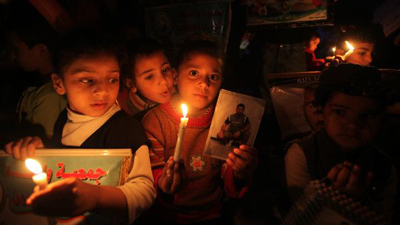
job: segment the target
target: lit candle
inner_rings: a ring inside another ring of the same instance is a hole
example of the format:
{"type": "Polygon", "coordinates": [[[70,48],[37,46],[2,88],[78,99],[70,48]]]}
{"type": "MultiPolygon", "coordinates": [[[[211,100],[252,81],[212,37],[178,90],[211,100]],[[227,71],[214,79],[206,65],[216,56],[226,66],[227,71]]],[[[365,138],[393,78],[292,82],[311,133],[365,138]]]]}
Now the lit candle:
{"type": "Polygon", "coordinates": [[[184,104],[181,105],[183,116],[183,118],[181,118],[176,145],[174,155],[174,161],[177,162],[179,161],[182,147],[183,139],[185,131],[187,126],[188,120],[186,117],[188,110],[186,105],[184,104]]]}
{"type": "Polygon", "coordinates": [[[333,56],[335,56],[336,48],[337,47],[334,47],[332,48],[333,56]]]}
{"type": "Polygon", "coordinates": [[[46,188],[47,184],[47,175],[42,170],[42,168],[39,162],[33,159],[29,158],[28,157],[25,161],[25,165],[27,166],[29,170],[35,174],[32,178],[35,184],[39,186],[39,190],[46,188]]]}
{"type": "Polygon", "coordinates": [[[343,60],[346,60],[347,57],[353,53],[354,49],[354,47],[347,41],[345,41],[346,44],[349,49],[345,54],[343,57],[343,60]]]}

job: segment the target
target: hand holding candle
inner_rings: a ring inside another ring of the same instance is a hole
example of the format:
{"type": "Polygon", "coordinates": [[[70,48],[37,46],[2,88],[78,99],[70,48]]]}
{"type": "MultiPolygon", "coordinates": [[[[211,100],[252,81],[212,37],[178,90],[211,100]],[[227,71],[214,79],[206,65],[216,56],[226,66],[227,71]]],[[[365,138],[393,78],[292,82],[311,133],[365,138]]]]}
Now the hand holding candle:
{"type": "Polygon", "coordinates": [[[46,173],[43,172],[40,163],[33,159],[29,158],[28,157],[25,161],[25,165],[27,166],[29,170],[35,174],[32,178],[35,183],[39,186],[39,190],[43,190],[47,185],[47,177],[46,173]]]}
{"type": "Polygon", "coordinates": [[[188,120],[186,117],[188,110],[186,105],[184,104],[181,105],[183,116],[183,118],[181,118],[178,134],[175,150],[174,155],[174,162],[178,162],[179,161],[181,152],[183,139],[185,131],[187,126],[188,120]]]}

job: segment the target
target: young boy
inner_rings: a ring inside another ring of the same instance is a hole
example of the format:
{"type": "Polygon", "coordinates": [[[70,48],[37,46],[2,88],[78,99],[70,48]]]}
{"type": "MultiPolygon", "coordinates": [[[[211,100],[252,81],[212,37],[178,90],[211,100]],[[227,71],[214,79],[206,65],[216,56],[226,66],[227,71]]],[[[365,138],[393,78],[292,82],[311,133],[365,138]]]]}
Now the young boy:
{"type": "Polygon", "coordinates": [[[193,41],[181,50],[178,60],[177,75],[175,80],[179,94],[174,94],[169,103],[158,106],[148,112],[142,121],[148,136],[153,143],[150,155],[156,187],[158,191],[158,198],[149,219],[151,224],[189,224],[198,222],[202,224],[221,224],[221,207],[224,194],[230,197],[240,197],[245,192],[247,184],[257,164],[256,150],[248,146],[242,145],[229,154],[229,158],[225,162],[202,155],[214,111],[214,101],[218,94],[222,81],[222,70],[223,64],[222,55],[218,50],[217,46],[208,41],[193,41]],[[180,162],[174,162],[171,156],[174,154],[181,115],[180,104],[185,103],[188,107],[188,125],[184,136],[180,162]]]}
{"type": "Polygon", "coordinates": [[[388,158],[378,149],[371,144],[378,133],[385,106],[386,99],[384,95],[385,90],[381,84],[380,71],[372,67],[367,67],[351,64],[340,64],[324,71],[320,79],[320,84],[316,91],[316,104],[322,107],[324,120],[324,127],[309,137],[294,143],[289,149],[285,157],[286,180],[292,199],[296,199],[297,195],[308,185],[311,180],[329,178],[335,187],[356,198],[366,196],[371,202],[377,211],[389,219],[394,202],[394,197],[396,193],[396,171],[388,158]]]}
{"type": "MultiPolygon", "coordinates": [[[[155,198],[155,193],[148,152],[147,141],[144,131],[139,122],[131,118],[121,110],[116,100],[119,90],[120,62],[119,51],[112,39],[97,33],[78,31],[71,34],[62,42],[55,58],[56,73],[52,75],[53,83],[57,93],[66,95],[68,100],[68,107],[58,118],[55,128],[55,134],[51,143],[45,143],[45,147],[53,147],[70,146],[82,148],[131,148],[135,156],[133,166],[126,183],[122,186],[117,187],[90,185],[74,178],[62,180],[51,184],[44,190],[33,193],[27,200],[27,204],[32,205],[34,212],[42,215],[53,216],[65,216],[77,215],[90,211],[95,211],[113,214],[126,221],[133,222],[140,214],[150,206],[155,198]]],[[[6,151],[17,159],[22,159],[33,156],[36,148],[44,147],[42,140],[36,137],[29,137],[7,144],[6,151]]]]}
{"type": "Polygon", "coordinates": [[[306,41],[305,45],[305,49],[304,51],[306,55],[306,67],[307,71],[314,71],[321,70],[325,63],[325,59],[320,59],[316,58],[315,54],[315,50],[316,50],[318,45],[320,42],[320,37],[315,34],[314,34],[310,36],[310,38],[306,41]]]}
{"type": "Polygon", "coordinates": [[[34,74],[38,74],[35,80],[31,83],[29,87],[24,90],[17,106],[17,110],[19,122],[24,124],[24,128],[31,127],[40,126],[40,130],[44,130],[44,136],[51,137],[53,134],[53,128],[56,120],[61,111],[65,109],[67,103],[64,97],[57,94],[54,89],[51,82],[51,73],[53,72],[52,55],[54,44],[57,40],[58,36],[51,26],[43,19],[41,15],[34,14],[31,18],[14,18],[7,24],[6,31],[7,41],[10,48],[11,57],[25,72],[33,72],[29,75],[34,77],[34,74]]]}
{"type": "Polygon", "coordinates": [[[348,50],[347,46],[345,45],[344,41],[348,41],[354,48],[353,53],[348,56],[344,61],[350,63],[365,66],[370,66],[373,60],[372,54],[374,50],[374,43],[375,41],[373,36],[366,30],[351,30],[346,33],[342,38],[343,42],[339,46],[336,51],[336,55],[344,55],[348,50]]]}
{"type": "Polygon", "coordinates": [[[176,71],[172,68],[163,48],[157,42],[145,39],[139,39],[131,42],[128,46],[128,62],[125,64],[123,73],[126,77],[124,81],[126,87],[119,93],[118,100],[122,109],[132,116],[135,116],[141,119],[146,112],[157,104],[164,104],[168,102],[174,89],[173,86],[173,78],[175,75],[176,71]]]}

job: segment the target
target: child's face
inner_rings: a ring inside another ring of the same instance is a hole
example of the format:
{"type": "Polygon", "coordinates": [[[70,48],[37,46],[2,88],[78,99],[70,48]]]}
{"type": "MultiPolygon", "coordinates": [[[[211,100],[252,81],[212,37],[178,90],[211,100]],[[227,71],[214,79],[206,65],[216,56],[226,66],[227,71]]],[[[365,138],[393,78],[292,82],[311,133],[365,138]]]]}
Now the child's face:
{"type": "Polygon", "coordinates": [[[310,45],[310,49],[311,51],[315,51],[316,50],[318,45],[320,42],[320,38],[314,38],[316,39],[312,39],[309,44],[310,45]]]}
{"type": "Polygon", "coordinates": [[[306,119],[313,131],[317,131],[321,129],[323,126],[323,118],[322,111],[321,107],[316,107],[314,106],[315,98],[315,90],[313,89],[306,89],[304,92],[304,101],[303,106],[304,114],[306,119]]]}
{"type": "Polygon", "coordinates": [[[222,81],[222,66],[220,61],[216,58],[212,56],[205,54],[200,53],[196,53],[189,56],[179,67],[178,72],[177,83],[179,92],[182,99],[188,104],[192,107],[196,109],[202,109],[210,105],[213,101],[217,95],[221,85],[222,81]]]}
{"type": "Polygon", "coordinates": [[[354,42],[354,52],[346,58],[346,62],[350,63],[355,64],[366,66],[370,66],[370,65],[372,61],[372,55],[373,49],[374,47],[372,43],[358,42],[354,42]]]}
{"type": "Polygon", "coordinates": [[[32,49],[29,48],[27,44],[22,41],[21,40],[16,34],[12,33],[11,33],[7,35],[7,39],[9,44],[10,50],[10,55],[13,61],[14,59],[18,65],[22,67],[24,70],[29,72],[37,70],[37,63],[38,65],[37,59],[39,59],[39,48],[36,44],[32,49]]]}
{"type": "Polygon", "coordinates": [[[327,104],[323,107],[324,126],[327,133],[330,138],[345,151],[350,151],[367,144],[373,140],[377,133],[379,128],[381,119],[380,110],[380,105],[376,100],[364,97],[347,95],[340,92],[336,92],[331,97],[327,104]]]}
{"type": "Polygon", "coordinates": [[[63,74],[63,78],[52,76],[54,85],[56,90],[59,94],[66,94],[68,100],[69,108],[74,112],[94,117],[98,117],[104,115],[113,105],[116,101],[119,90],[119,79],[120,73],[118,61],[114,56],[106,55],[100,55],[95,57],[85,57],[79,58],[70,65],[63,74]]]}
{"type": "Polygon", "coordinates": [[[135,62],[134,73],[135,82],[130,84],[129,85],[130,80],[127,80],[127,87],[132,86],[131,91],[134,92],[138,92],[151,102],[163,104],[169,102],[173,88],[173,78],[176,72],[171,67],[168,59],[163,52],[158,52],[148,56],[138,56],[135,62]]]}

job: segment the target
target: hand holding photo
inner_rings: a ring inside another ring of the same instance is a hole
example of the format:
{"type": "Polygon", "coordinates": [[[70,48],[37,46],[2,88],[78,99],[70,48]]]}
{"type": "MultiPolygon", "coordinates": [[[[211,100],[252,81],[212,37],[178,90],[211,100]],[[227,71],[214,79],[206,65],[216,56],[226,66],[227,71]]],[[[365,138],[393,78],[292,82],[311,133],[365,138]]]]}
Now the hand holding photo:
{"type": "Polygon", "coordinates": [[[262,117],[264,110],[265,102],[264,100],[241,94],[221,89],[214,114],[210,129],[205,147],[204,154],[216,158],[223,160],[227,159],[229,153],[233,151],[234,148],[239,148],[240,145],[247,145],[252,146],[254,143],[262,117]]]}

